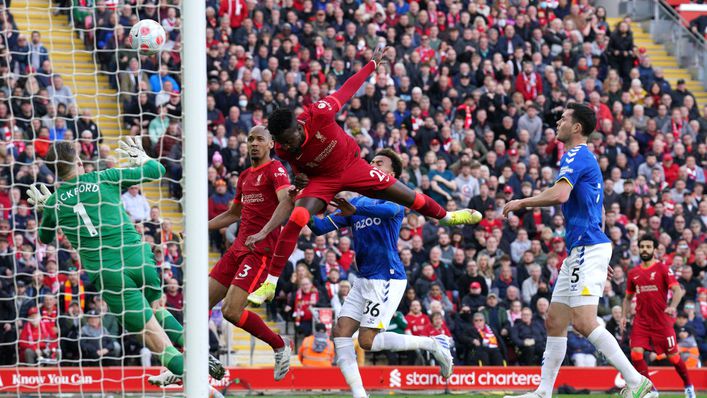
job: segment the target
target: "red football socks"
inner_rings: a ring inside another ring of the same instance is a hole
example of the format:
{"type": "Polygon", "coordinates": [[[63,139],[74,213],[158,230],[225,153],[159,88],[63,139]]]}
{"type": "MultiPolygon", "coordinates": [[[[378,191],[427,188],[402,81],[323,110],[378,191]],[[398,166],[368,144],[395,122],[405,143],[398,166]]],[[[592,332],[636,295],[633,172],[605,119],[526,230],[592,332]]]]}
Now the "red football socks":
{"type": "Polygon", "coordinates": [[[683,382],[685,387],[692,385],[689,376],[685,363],[680,357],[679,355],[673,355],[675,356],[669,357],[669,361],[672,363],[683,382]]]}
{"type": "Polygon", "coordinates": [[[637,371],[642,375],[650,379],[647,365],[644,359],[642,358],[639,360],[632,358],[632,362],[636,370],[637,371]]]}
{"type": "Polygon", "coordinates": [[[281,232],[276,245],[268,270],[269,275],[276,277],[280,276],[290,256],[294,250],[301,230],[306,225],[310,218],[309,211],[302,207],[295,207],[287,223],[281,232]]]}
{"type": "Polygon", "coordinates": [[[238,323],[236,326],[241,328],[257,338],[263,341],[269,345],[275,350],[282,348],[285,344],[282,338],[271,330],[259,316],[248,311],[244,310],[238,323]]]}
{"type": "Polygon", "coordinates": [[[434,218],[439,220],[443,218],[447,215],[447,211],[435,201],[430,197],[424,194],[416,193],[414,201],[410,208],[416,211],[422,215],[426,217],[434,218]]]}
{"type": "Polygon", "coordinates": [[[632,363],[637,371],[642,375],[650,379],[647,365],[644,359],[644,354],[640,352],[635,351],[631,351],[630,355],[632,363]]]}

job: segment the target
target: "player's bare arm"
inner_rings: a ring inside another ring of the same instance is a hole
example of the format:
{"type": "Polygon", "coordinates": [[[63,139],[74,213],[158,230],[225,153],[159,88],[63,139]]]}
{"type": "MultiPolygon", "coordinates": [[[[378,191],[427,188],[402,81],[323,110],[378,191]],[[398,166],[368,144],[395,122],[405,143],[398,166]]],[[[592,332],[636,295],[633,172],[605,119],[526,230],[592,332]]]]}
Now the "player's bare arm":
{"type": "Polygon", "coordinates": [[[628,315],[630,312],[631,307],[631,303],[635,295],[634,293],[626,293],[626,296],[624,298],[622,307],[622,316],[620,322],[620,329],[622,333],[625,331],[626,324],[628,319],[628,315]]]}
{"type": "Polygon", "coordinates": [[[440,186],[440,183],[436,178],[440,176],[435,176],[435,179],[431,182],[430,187],[431,185],[432,190],[443,196],[448,200],[452,200],[452,196],[448,193],[440,186]]]}
{"type": "Polygon", "coordinates": [[[685,292],[679,284],[676,284],[671,287],[672,297],[669,304],[666,308],[664,312],[672,317],[677,317],[677,308],[685,294],[685,292]]]}
{"type": "Polygon", "coordinates": [[[504,206],[503,215],[507,218],[509,213],[518,211],[527,208],[554,206],[567,202],[569,198],[572,188],[569,182],[563,179],[561,179],[550,188],[533,197],[510,201],[504,206]]]}
{"type": "Polygon", "coordinates": [[[240,203],[232,202],[228,210],[209,220],[208,227],[210,230],[214,230],[218,229],[225,228],[236,222],[241,219],[242,204],[240,203]]]}
{"type": "Polygon", "coordinates": [[[297,191],[293,186],[288,189],[282,189],[277,192],[279,203],[270,219],[257,234],[251,235],[247,237],[245,245],[252,250],[254,249],[256,244],[264,239],[276,228],[280,227],[286,222],[294,207],[294,202],[292,197],[292,193],[297,191]]]}
{"type": "Polygon", "coordinates": [[[435,175],[433,179],[433,181],[440,183],[446,186],[453,191],[457,190],[457,186],[454,181],[450,181],[446,179],[439,175],[435,175]]]}

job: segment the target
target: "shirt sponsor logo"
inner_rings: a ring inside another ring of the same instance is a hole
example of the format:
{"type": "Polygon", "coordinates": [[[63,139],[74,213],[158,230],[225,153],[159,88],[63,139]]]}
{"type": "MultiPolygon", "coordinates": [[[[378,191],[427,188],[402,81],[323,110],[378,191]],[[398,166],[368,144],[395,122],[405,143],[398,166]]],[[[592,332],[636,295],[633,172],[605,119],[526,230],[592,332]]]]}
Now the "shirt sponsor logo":
{"type": "Polygon", "coordinates": [[[327,146],[313,161],[318,163],[320,162],[330,155],[336,145],[337,145],[338,141],[336,140],[332,140],[327,146]]]}
{"type": "Polygon", "coordinates": [[[256,203],[260,203],[264,202],[264,198],[262,193],[253,193],[255,194],[251,194],[243,195],[241,201],[241,202],[245,204],[256,203]]]}
{"type": "Polygon", "coordinates": [[[63,202],[67,200],[78,196],[79,193],[89,192],[94,193],[99,191],[99,185],[92,183],[81,183],[72,189],[66,191],[59,194],[59,200],[63,202]]]}
{"type": "Polygon", "coordinates": [[[567,174],[572,174],[574,171],[571,167],[567,166],[563,166],[560,170],[559,175],[561,176],[567,174]]]}
{"type": "Polygon", "coordinates": [[[652,292],[659,291],[658,287],[655,285],[645,285],[643,286],[636,286],[636,292],[637,294],[642,293],[652,292]]]}
{"type": "Polygon", "coordinates": [[[354,226],[355,230],[360,230],[369,227],[373,225],[380,225],[381,223],[381,219],[379,218],[365,218],[367,219],[360,220],[356,222],[355,222],[354,226]]]}

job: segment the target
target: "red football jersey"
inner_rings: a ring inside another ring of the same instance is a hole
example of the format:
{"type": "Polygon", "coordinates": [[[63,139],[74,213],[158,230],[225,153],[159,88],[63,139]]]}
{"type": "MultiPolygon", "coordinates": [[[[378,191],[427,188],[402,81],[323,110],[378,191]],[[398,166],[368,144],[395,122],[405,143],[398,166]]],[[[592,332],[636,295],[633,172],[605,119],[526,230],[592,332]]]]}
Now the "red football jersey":
{"type": "Polygon", "coordinates": [[[427,328],[431,323],[428,316],[423,313],[416,315],[409,314],[404,316],[409,326],[405,329],[410,331],[412,335],[421,336],[425,336],[425,332],[427,328]]]}
{"type": "Polygon", "coordinates": [[[298,122],[304,125],[306,138],[301,147],[301,152],[296,155],[282,149],[281,144],[275,143],[275,149],[277,154],[281,159],[286,160],[298,172],[304,173],[310,176],[320,176],[324,175],[335,176],[341,173],[352,161],[360,156],[360,149],[353,138],[346,133],[336,122],[335,117],[341,106],[337,99],[333,96],[329,96],[305,107],[303,112],[297,118],[298,122]]]}
{"type": "MultiPolygon", "coordinates": [[[[241,221],[235,245],[245,248],[244,244],[248,236],[258,233],[271,217],[279,203],[277,192],[290,186],[288,173],[282,164],[278,160],[273,160],[256,168],[251,167],[242,172],[238,180],[234,202],[242,204],[241,221]]],[[[272,254],[280,232],[280,228],[276,228],[262,241],[256,245],[256,252],[266,254],[272,254]]]]}
{"type": "Polygon", "coordinates": [[[630,270],[628,274],[626,290],[628,294],[635,294],[637,302],[636,313],[633,327],[638,326],[651,329],[659,325],[665,325],[666,328],[671,328],[674,322],[672,318],[664,312],[668,304],[668,292],[672,286],[679,284],[674,275],[668,266],[661,262],[656,262],[651,266],[645,269],[641,266],[637,266],[630,270]]]}

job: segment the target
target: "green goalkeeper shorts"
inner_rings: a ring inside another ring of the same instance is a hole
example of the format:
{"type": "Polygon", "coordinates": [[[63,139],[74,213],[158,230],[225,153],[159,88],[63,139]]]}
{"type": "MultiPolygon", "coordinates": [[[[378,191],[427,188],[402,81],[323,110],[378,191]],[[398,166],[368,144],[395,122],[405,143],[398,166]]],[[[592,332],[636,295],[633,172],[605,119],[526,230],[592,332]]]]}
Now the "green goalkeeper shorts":
{"type": "Polygon", "coordinates": [[[149,247],[146,243],[141,250],[136,248],[133,254],[124,257],[123,267],[118,269],[90,267],[94,269],[98,268],[98,272],[89,272],[90,279],[99,291],[106,302],[110,310],[118,319],[123,326],[130,332],[141,332],[153,315],[151,304],[162,297],[161,281],[157,271],[153,256],[149,247]]]}

